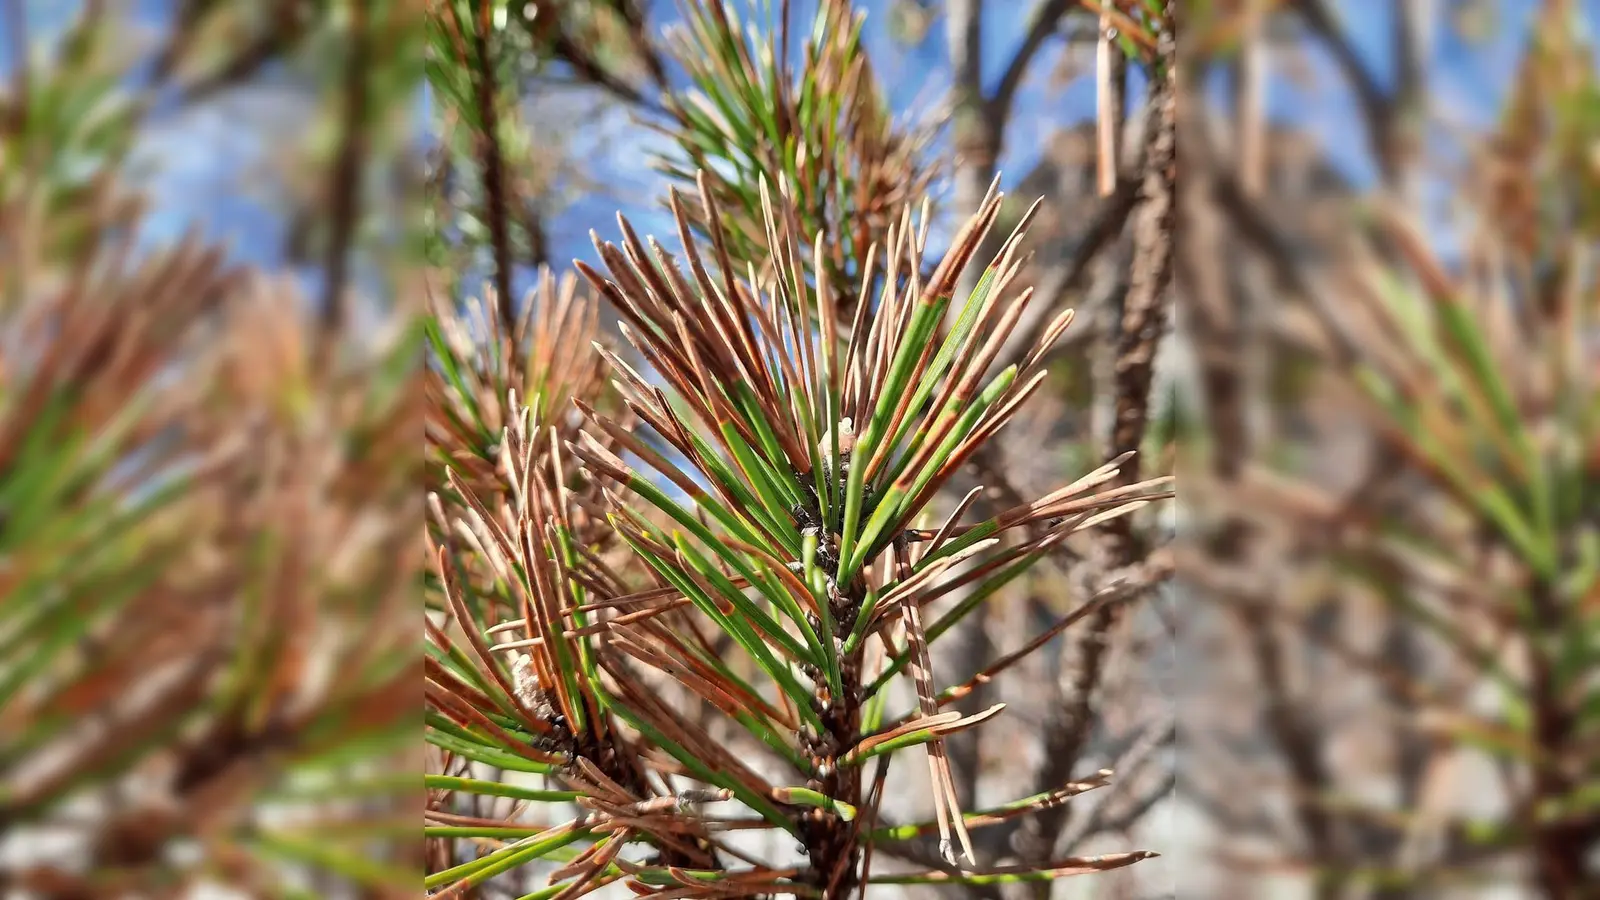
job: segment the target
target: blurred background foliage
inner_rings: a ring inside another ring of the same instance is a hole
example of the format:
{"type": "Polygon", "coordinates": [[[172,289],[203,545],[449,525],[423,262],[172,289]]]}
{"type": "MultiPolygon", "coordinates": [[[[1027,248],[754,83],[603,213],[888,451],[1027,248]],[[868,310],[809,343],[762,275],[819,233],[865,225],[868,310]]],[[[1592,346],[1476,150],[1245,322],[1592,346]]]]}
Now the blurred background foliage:
{"type": "Polygon", "coordinates": [[[261,897],[410,896],[419,876],[412,799],[417,797],[415,596],[419,353],[405,273],[400,193],[383,180],[403,171],[407,98],[416,94],[419,52],[377,53],[421,40],[419,8],[402,3],[257,4],[206,1],[171,5],[16,3],[4,4],[5,87],[0,95],[0,536],[0,888],[9,895],[60,898],[203,896],[208,888],[261,897]],[[277,95],[300,111],[295,132],[257,132],[252,179],[272,179],[265,211],[233,205],[249,185],[214,180],[198,197],[173,179],[226,162],[201,123],[226,123],[251,94],[277,95]],[[277,247],[227,226],[271,216],[277,247]]]}
{"type": "Polygon", "coordinates": [[[1351,5],[1302,1],[1280,12],[1247,4],[1217,11],[1200,41],[1226,51],[1197,65],[1209,99],[1181,139],[1194,173],[1180,235],[1196,402],[1206,413],[1179,467],[1185,509],[1194,526],[1179,567],[1195,605],[1189,647],[1235,648],[1235,665],[1211,665],[1179,700],[1185,727],[1182,790],[1229,834],[1206,844],[1226,865],[1214,883],[1222,890],[1278,883],[1317,897],[1581,897],[1591,895],[1600,863],[1596,702],[1600,582],[1593,560],[1600,510],[1594,489],[1597,411],[1593,194],[1596,176],[1594,9],[1570,2],[1397,4],[1388,19],[1362,17],[1351,5]],[[1342,107],[1360,167],[1325,174],[1320,198],[1275,160],[1273,144],[1311,131],[1324,158],[1339,144],[1316,116],[1342,107]],[[1302,45],[1317,80],[1280,88],[1302,45]],[[1286,106],[1293,96],[1326,98],[1293,117],[1286,106]],[[1390,40],[1381,48],[1362,39],[1376,21],[1390,40]]]}

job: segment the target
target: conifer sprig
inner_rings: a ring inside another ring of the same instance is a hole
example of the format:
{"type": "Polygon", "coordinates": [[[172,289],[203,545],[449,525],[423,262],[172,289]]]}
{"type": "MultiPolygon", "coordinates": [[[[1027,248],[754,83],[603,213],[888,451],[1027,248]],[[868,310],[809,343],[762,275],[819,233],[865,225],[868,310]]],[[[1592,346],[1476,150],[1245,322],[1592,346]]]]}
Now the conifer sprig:
{"type": "MultiPolygon", "coordinates": [[[[1003,427],[1040,380],[1039,352],[991,377],[986,371],[1032,295],[1016,291],[1018,228],[953,315],[951,285],[993,224],[1002,197],[994,191],[927,279],[921,273],[926,220],[902,211],[884,251],[871,247],[850,324],[832,313],[832,283],[798,254],[798,216],[789,198],[760,185],[768,265],[734,268],[717,224],[701,250],[679,195],[671,197],[687,267],[621,219],[622,244],[596,242],[610,277],[580,263],[579,271],[621,314],[624,334],[666,389],[596,343],[593,357],[609,361],[623,412],[650,426],[659,444],[598,408],[598,378],[556,378],[592,393],[573,398],[581,429],[551,402],[528,408],[516,392],[497,405],[506,424],[493,441],[483,428],[436,427],[465,465],[435,447],[445,491],[432,497],[431,543],[447,620],[429,622],[428,738],[441,755],[429,780],[431,837],[499,842],[489,854],[432,872],[429,886],[458,892],[516,867],[542,865],[553,896],[578,896],[615,881],[671,896],[844,896],[869,877],[867,848],[920,836],[925,828],[879,825],[881,794],[863,790],[862,765],[921,746],[929,761],[935,816],[930,823],[952,864],[959,845],[969,867],[909,878],[981,884],[1052,878],[1128,864],[1151,854],[1057,861],[1039,870],[975,869],[967,830],[1051,807],[1111,776],[963,815],[941,750],[944,738],[1003,714],[1003,704],[969,717],[939,709],[965,687],[940,691],[928,645],[1069,535],[1167,496],[1162,479],[1107,490],[1125,459],[1114,460],[1064,488],[976,523],[963,523],[972,494],[938,530],[913,527],[968,453],[1003,427]],[[754,860],[728,841],[733,831],[787,833],[805,848],[803,867],[754,860]],[[885,689],[900,675],[910,677],[919,703],[908,715],[885,718],[885,689]],[[505,818],[456,812],[466,795],[512,805],[505,818]],[[930,603],[960,588],[967,596],[952,609],[924,621],[930,603]],[[523,803],[551,810],[553,816],[524,825],[523,803]],[[709,802],[727,803],[745,814],[709,813],[709,802]],[[685,696],[710,716],[684,717],[685,696]],[[546,788],[519,783],[527,775],[545,777],[546,788]],[[482,776],[484,765],[523,776],[482,776]],[[730,742],[716,719],[744,736],[730,742]],[[1025,525],[1030,537],[1007,543],[1025,525]]],[[[441,424],[489,407],[489,368],[474,380],[440,360],[434,401],[455,404],[441,424]]],[[[572,291],[542,295],[550,321],[590,321],[572,291]]],[[[560,339],[528,371],[590,372],[562,356],[576,349],[560,339]]],[[[1040,330],[1042,347],[1072,320],[1065,313],[1040,330]]],[[[1045,643],[1038,640],[995,663],[993,675],[1045,643]]],[[[714,195],[701,191],[702,215],[718,223],[714,195]]]]}
{"type": "MultiPolygon", "coordinates": [[[[821,0],[808,27],[795,23],[790,3],[741,4],[688,0],[681,25],[668,30],[667,50],[689,76],[693,87],[666,96],[671,123],[663,128],[679,153],[659,161],[657,167],[680,183],[710,193],[722,213],[720,240],[736,260],[764,259],[768,235],[764,232],[760,180],[770,178],[792,197],[801,236],[821,235],[822,241],[802,243],[799,254],[823,253],[810,264],[827,269],[834,281],[835,308],[846,316],[855,308],[858,269],[869,245],[880,244],[901,210],[926,193],[935,172],[926,149],[936,129],[896,124],[861,43],[865,15],[843,0],[821,0]],[[790,50],[800,41],[798,70],[790,50]]],[[[710,234],[703,204],[693,204],[682,213],[702,239],[710,234]]]]}
{"type": "MultiPolygon", "coordinates": [[[[920,744],[927,745],[940,835],[950,855],[952,838],[971,854],[941,746],[943,737],[1000,711],[967,718],[940,713],[926,645],[1065,536],[1163,497],[1164,478],[1096,493],[1125,460],[1117,460],[1068,487],[970,526],[950,524],[933,534],[908,528],[969,454],[1006,424],[1044,375],[1033,370],[1041,352],[985,380],[988,368],[1031,297],[1027,289],[1008,299],[1024,218],[946,328],[954,281],[994,222],[1002,198],[994,190],[925,282],[921,258],[927,222],[905,210],[890,231],[886,253],[869,247],[860,296],[877,299],[857,306],[847,331],[828,311],[833,299],[828,273],[808,266],[799,253],[799,216],[791,200],[759,184],[769,266],[736,272],[728,259],[715,200],[700,176],[702,217],[710,226],[710,255],[697,248],[682,198],[671,196],[688,271],[654,240],[642,241],[623,218],[623,244],[595,241],[610,278],[580,262],[579,271],[620,311],[627,340],[674,391],[671,397],[610,353],[625,404],[693,467],[688,473],[603,416],[586,410],[597,432],[611,437],[682,492],[692,508],[585,436],[569,448],[592,471],[666,514],[678,527],[666,531],[627,505],[615,505],[612,520],[633,551],[753,658],[765,679],[752,693],[771,692],[801,727],[775,717],[739,717],[755,736],[791,761],[801,758],[808,788],[831,801],[808,814],[813,831],[844,827],[838,808],[861,806],[859,763],[879,753],[920,744]],[[863,714],[867,702],[904,669],[913,675],[921,714],[891,730],[863,714]],[[973,585],[969,601],[925,628],[921,608],[957,583],[973,585]],[[1019,548],[998,547],[1010,529],[1043,523],[1044,535],[1019,548]],[[875,638],[885,648],[885,666],[877,676],[866,671],[866,650],[875,638]],[[960,564],[975,564],[971,575],[946,577],[960,564]]],[[[853,842],[843,854],[819,838],[809,847],[820,884],[856,862],[853,842]]],[[[1071,319],[1064,314],[1042,329],[1041,347],[1071,319]]]]}

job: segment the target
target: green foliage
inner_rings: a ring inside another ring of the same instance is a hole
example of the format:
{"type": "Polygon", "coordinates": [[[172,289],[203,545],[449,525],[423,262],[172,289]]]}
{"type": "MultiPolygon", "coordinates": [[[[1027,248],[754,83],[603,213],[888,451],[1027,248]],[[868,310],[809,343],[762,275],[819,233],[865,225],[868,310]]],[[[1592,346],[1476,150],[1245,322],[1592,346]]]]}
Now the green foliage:
{"type": "MultiPolygon", "coordinates": [[[[1000,215],[1003,197],[992,193],[937,266],[928,266],[925,137],[894,128],[860,45],[860,20],[845,2],[822,2],[807,34],[791,34],[790,11],[693,1],[668,46],[693,87],[662,98],[677,153],[661,167],[693,194],[669,193],[681,259],[621,220],[620,243],[596,242],[605,271],[576,264],[594,294],[617,310],[630,357],[594,344],[591,300],[548,279],[520,310],[506,300],[503,268],[522,251],[502,243],[516,209],[494,197],[518,66],[567,65],[582,79],[653,114],[643,95],[575,45],[574,35],[596,28],[640,48],[642,28],[627,3],[578,4],[518,22],[491,5],[449,4],[434,23],[434,79],[451,132],[451,165],[469,159],[480,194],[466,201],[479,232],[436,218],[441,246],[490,251],[501,281],[485,306],[438,303],[429,330],[430,613],[427,668],[430,836],[440,854],[427,885],[458,892],[519,869],[547,884],[526,897],[577,897],[619,880],[637,892],[706,897],[767,894],[843,897],[869,879],[870,849],[939,834],[947,868],[912,880],[985,883],[1044,880],[1130,864],[1150,853],[1055,861],[1037,869],[974,869],[967,830],[1035,813],[1105,781],[1079,783],[970,815],[957,809],[943,741],[1002,713],[941,711],[971,686],[937,690],[927,647],[1068,536],[1167,496],[1161,479],[1112,489],[1122,458],[1041,499],[966,524],[964,505],[936,532],[919,526],[954,474],[1044,382],[1039,361],[1071,316],[1049,318],[1024,361],[989,372],[1033,295],[1013,291],[1026,212],[969,297],[951,295],[1000,215]],[[907,830],[877,823],[883,765],[910,752],[927,758],[935,819],[907,830]],[[767,831],[799,840],[805,864],[789,868],[750,858],[728,839],[729,831],[767,831]],[[903,677],[916,689],[917,710],[885,724],[883,702],[903,677]],[[959,589],[966,598],[925,628],[923,608],[959,589]],[[970,868],[953,868],[959,840],[970,868]]],[[[1048,636],[997,663],[993,676],[1047,642],[1048,636]]],[[[460,278],[470,260],[454,256],[444,277],[460,278]]]]}
{"type": "MultiPolygon", "coordinates": [[[[1002,712],[967,717],[937,709],[956,695],[935,690],[926,646],[1067,535],[1148,504],[1162,480],[1105,490],[1121,459],[1039,500],[968,525],[952,520],[935,533],[910,528],[959,464],[1001,427],[1042,379],[1031,371],[1058,326],[1050,322],[1025,366],[982,378],[1031,298],[1030,290],[1001,302],[1018,270],[1015,233],[951,317],[950,286],[994,221],[1002,198],[993,196],[925,283],[909,209],[863,276],[863,292],[879,298],[872,313],[859,307],[849,331],[835,325],[835,297],[827,273],[803,268],[797,246],[798,209],[762,188],[769,278],[750,283],[723,262],[707,266],[679,197],[672,197],[689,271],[623,224],[624,245],[599,244],[610,278],[580,263],[582,275],[623,315],[625,337],[675,393],[672,399],[607,350],[627,410],[692,467],[692,476],[625,426],[577,399],[589,425],[558,442],[540,413],[515,416],[498,442],[500,468],[480,471],[471,488],[450,461],[431,533],[456,637],[430,624],[429,740],[444,753],[434,786],[509,797],[524,793],[513,782],[466,774],[468,761],[549,777],[555,797],[575,791],[588,816],[542,827],[486,856],[430,875],[430,884],[465,886],[582,842],[584,851],[549,876],[551,887],[579,894],[621,877],[644,887],[666,877],[689,889],[734,881],[752,890],[828,894],[861,878],[861,851],[877,834],[858,828],[867,802],[861,764],[920,747],[928,751],[939,835],[967,846],[966,823],[987,824],[1061,802],[1060,791],[969,817],[954,808],[942,740],[1002,712]],[[734,800],[747,811],[743,827],[781,830],[803,839],[811,866],[802,872],[738,866],[694,797],[734,800]],[[917,713],[887,727],[869,710],[895,677],[908,674],[921,700],[917,713]],[[577,463],[603,489],[610,522],[598,521],[573,491],[577,463]],[[716,738],[668,697],[684,694],[745,738],[716,738]],[[921,609],[963,585],[969,598],[925,630],[921,609]],[[1041,532],[1013,548],[999,549],[996,539],[1027,526],[1041,532]],[[622,852],[630,842],[654,847],[653,863],[622,852]],[[651,477],[633,471],[623,452],[655,470],[651,477]],[[621,539],[607,562],[598,550],[611,535],[621,539]]],[[[1048,878],[1134,862],[1149,854],[1126,854],[1101,861],[1065,861],[1036,871],[963,872],[956,881],[1048,878]]],[[[549,366],[581,369],[582,350],[566,342],[553,348],[549,366]]],[[[701,193],[703,222],[721,223],[710,194],[701,193]]],[[[521,834],[497,825],[471,833],[483,838],[521,834]]],[[[725,236],[715,223],[708,238],[720,261],[725,236]]]]}
{"type": "MultiPolygon", "coordinates": [[[[686,6],[686,21],[669,35],[669,49],[694,86],[666,97],[673,125],[666,130],[681,155],[659,161],[659,168],[682,184],[711,192],[725,219],[721,226],[730,257],[739,261],[760,261],[767,245],[759,186],[764,178],[795,206],[801,254],[821,249],[845,314],[852,309],[868,246],[882,243],[900,210],[922,198],[933,175],[924,150],[932,131],[912,132],[896,126],[860,42],[864,16],[842,0],[822,0],[809,27],[791,36],[790,4],[783,3],[781,17],[766,3],[731,4],[694,0],[686,6]],[[798,72],[789,57],[796,38],[802,40],[798,72]]],[[[709,234],[706,221],[693,209],[689,220],[702,238],[709,234]]]]}

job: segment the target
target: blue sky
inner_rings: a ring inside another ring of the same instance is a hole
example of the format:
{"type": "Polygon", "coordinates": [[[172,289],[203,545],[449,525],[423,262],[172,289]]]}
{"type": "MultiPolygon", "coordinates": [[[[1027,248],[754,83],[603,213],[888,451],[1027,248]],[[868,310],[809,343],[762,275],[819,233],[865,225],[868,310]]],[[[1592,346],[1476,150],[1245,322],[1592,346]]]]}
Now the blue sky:
{"type": "MultiPolygon", "coordinates": [[[[263,182],[259,167],[272,140],[305,119],[310,99],[291,86],[267,83],[228,95],[191,110],[152,117],[138,157],[148,165],[148,185],[154,200],[150,236],[157,239],[172,237],[191,225],[228,242],[237,258],[270,265],[278,262],[283,230],[271,202],[271,185],[263,182]]],[[[645,231],[667,232],[657,204],[662,183],[646,170],[650,135],[618,113],[589,119],[572,135],[573,149],[591,165],[593,179],[611,190],[578,199],[551,223],[557,260],[593,256],[586,233],[592,226],[607,236],[614,230],[613,214],[620,207],[645,231]]],[[[1534,0],[1496,0],[1488,34],[1470,45],[1443,30],[1429,72],[1433,103],[1449,118],[1481,127],[1490,123],[1498,102],[1511,78],[1534,0]]],[[[948,85],[942,26],[936,21],[927,39],[916,46],[901,45],[888,33],[889,3],[874,0],[858,4],[869,13],[866,40],[879,77],[897,110],[924,113],[941,99],[948,85]]],[[[1353,97],[1329,78],[1318,78],[1321,89],[1305,91],[1284,78],[1274,79],[1268,98],[1270,116],[1300,124],[1318,136],[1335,164],[1360,183],[1373,177],[1353,97]]],[[[1052,62],[1039,63],[1019,95],[1001,167],[1009,179],[1020,179],[1035,162],[1043,139],[1054,127],[1093,116],[1093,85],[1084,77],[1063,90],[1046,85],[1052,62]]],[[[1382,84],[1388,84],[1389,0],[1344,0],[1339,6],[1357,48],[1382,84]]],[[[990,0],[983,40],[984,78],[992,86],[1026,28],[1025,4],[990,0]]],[[[25,0],[34,35],[45,42],[68,21],[79,4],[60,0],[25,0]]],[[[157,29],[170,13],[172,0],[134,0],[131,7],[135,20],[157,29]]],[[[1331,71],[1332,61],[1318,51],[1311,56],[1318,75],[1331,71]]],[[[652,0],[662,20],[674,17],[672,0],[652,0]]],[[[10,40],[0,40],[0,68],[11,69],[10,40]]],[[[1591,24],[1600,20],[1600,0],[1583,0],[1591,24]]],[[[530,121],[564,120],[541,114],[530,121]]]]}

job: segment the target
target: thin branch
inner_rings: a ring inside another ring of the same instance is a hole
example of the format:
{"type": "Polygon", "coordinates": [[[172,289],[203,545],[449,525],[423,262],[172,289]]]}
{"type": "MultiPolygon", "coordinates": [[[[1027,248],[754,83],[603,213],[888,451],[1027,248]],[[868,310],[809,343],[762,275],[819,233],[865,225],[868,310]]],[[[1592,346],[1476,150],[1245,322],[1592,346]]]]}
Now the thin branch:
{"type": "Polygon", "coordinates": [[[494,261],[494,278],[502,329],[506,335],[514,334],[517,317],[516,304],[511,288],[510,205],[508,201],[504,159],[499,132],[498,86],[490,44],[490,5],[484,4],[473,27],[473,47],[475,58],[473,80],[477,110],[482,127],[478,135],[486,209],[486,217],[494,261]]]}
{"type": "Polygon", "coordinates": [[[369,40],[366,3],[352,3],[344,82],[343,138],[330,178],[332,193],[330,215],[331,238],[327,252],[325,292],[321,315],[323,354],[330,352],[329,341],[346,324],[348,317],[346,292],[350,249],[359,214],[361,193],[360,174],[367,152],[369,40]]]}
{"type": "Polygon", "coordinates": [[[1325,45],[1355,94],[1368,130],[1369,136],[1386,180],[1392,179],[1396,164],[1391,143],[1397,107],[1362,60],[1353,43],[1341,31],[1334,12],[1325,0],[1294,0],[1293,6],[1314,33],[1325,45]]]}
{"type": "Polygon", "coordinates": [[[1127,805],[1115,817],[1104,812],[1109,808],[1109,800],[1097,807],[1080,835],[1068,841],[1068,853],[1091,837],[1104,834],[1120,834],[1128,831],[1145,817],[1158,803],[1174,794],[1177,780],[1175,771],[1168,771],[1154,787],[1127,805]]]}
{"type": "MultiPolygon", "coordinates": [[[[1143,441],[1156,352],[1165,328],[1172,267],[1172,228],[1175,206],[1176,147],[1175,42],[1170,28],[1162,31],[1162,56],[1166,63],[1164,76],[1153,83],[1149,104],[1153,121],[1146,133],[1147,143],[1141,203],[1136,215],[1134,265],[1124,312],[1115,371],[1117,415],[1106,459],[1139,448],[1143,441]]],[[[1109,635],[1123,604],[1103,608],[1080,642],[1080,666],[1068,707],[1045,734],[1046,757],[1050,762],[1041,773],[1040,784],[1056,783],[1078,765],[1089,738],[1094,698],[1099,690],[1109,635]]],[[[1071,814],[1069,806],[1032,819],[1018,836],[1017,848],[1025,860],[1049,859],[1071,814]]],[[[1136,563],[1142,554],[1126,517],[1108,524],[1103,545],[1105,572],[1112,573],[1136,563]]],[[[1118,474],[1124,484],[1138,479],[1137,457],[1118,474]]]]}
{"type": "MultiPolygon", "coordinates": [[[[1165,77],[1155,82],[1149,101],[1154,122],[1148,134],[1142,194],[1134,228],[1134,260],[1122,320],[1122,330],[1115,369],[1116,421],[1111,444],[1103,455],[1108,459],[1140,449],[1145,433],[1156,354],[1167,326],[1173,263],[1173,228],[1176,204],[1176,115],[1174,39],[1170,31],[1164,31],[1162,40],[1167,69],[1165,77]]],[[[1122,467],[1121,482],[1128,485],[1139,479],[1137,459],[1133,465],[1122,467]]],[[[1133,559],[1123,559],[1118,565],[1130,564],[1133,559]]],[[[1122,528],[1130,527],[1126,519],[1122,528]]]]}
{"type": "Polygon", "coordinates": [[[1067,12],[1076,6],[1071,0],[1045,0],[1036,10],[1027,32],[1018,48],[1009,61],[993,93],[986,103],[987,115],[996,128],[1001,128],[1008,119],[1014,99],[1035,56],[1051,35],[1056,33],[1067,12]]]}

